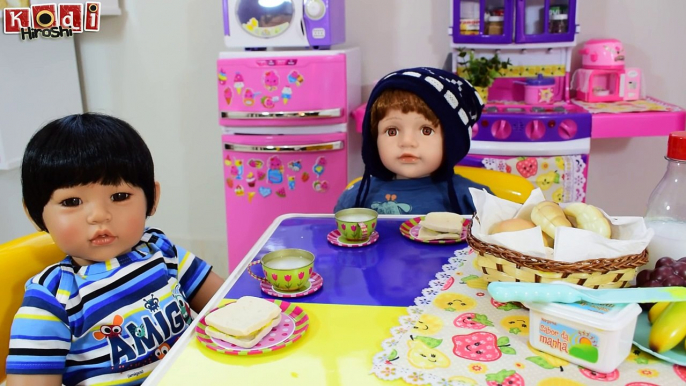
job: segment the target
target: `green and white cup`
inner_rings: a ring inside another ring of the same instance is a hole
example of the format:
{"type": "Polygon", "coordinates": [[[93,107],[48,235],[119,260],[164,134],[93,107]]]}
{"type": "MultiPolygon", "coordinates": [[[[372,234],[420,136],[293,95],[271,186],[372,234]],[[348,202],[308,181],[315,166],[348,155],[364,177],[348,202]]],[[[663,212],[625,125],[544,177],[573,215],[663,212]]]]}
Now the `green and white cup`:
{"type": "Polygon", "coordinates": [[[374,231],[377,224],[378,214],[375,210],[366,208],[350,208],[336,212],[335,217],[338,229],[344,239],[351,241],[367,241],[374,231]]]}
{"type": "Polygon", "coordinates": [[[259,260],[253,262],[248,266],[248,271],[251,276],[259,281],[266,282],[272,285],[274,289],[284,292],[295,291],[305,289],[309,284],[309,279],[313,271],[315,257],[311,252],[300,249],[282,249],[267,253],[259,260]],[[251,266],[261,264],[265,277],[258,276],[251,271],[251,266]]]}

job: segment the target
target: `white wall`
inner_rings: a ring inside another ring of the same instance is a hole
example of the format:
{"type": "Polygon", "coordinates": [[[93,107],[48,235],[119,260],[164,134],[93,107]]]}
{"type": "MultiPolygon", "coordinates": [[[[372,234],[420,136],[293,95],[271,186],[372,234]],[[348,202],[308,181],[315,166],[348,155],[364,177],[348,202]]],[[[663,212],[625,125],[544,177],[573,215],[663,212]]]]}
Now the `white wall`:
{"type": "MultiPolygon", "coordinates": [[[[162,185],[162,200],[157,213],[149,223],[160,227],[177,242],[213,262],[220,272],[226,269],[226,246],[220,130],[217,123],[215,60],[219,51],[223,51],[221,1],[150,0],[146,1],[121,0],[122,16],[103,18],[100,32],[78,36],[77,44],[86,110],[112,113],[129,122],[140,131],[150,147],[156,163],[157,176],[162,185]]],[[[449,51],[449,0],[401,0],[369,1],[347,0],[347,45],[361,47],[363,67],[363,99],[367,97],[375,80],[398,68],[422,65],[441,67],[449,51]]],[[[615,37],[621,39],[627,49],[627,64],[643,68],[649,94],[686,107],[686,78],[680,75],[684,61],[683,44],[679,42],[686,34],[686,25],[678,18],[686,13],[686,3],[681,0],[642,1],[638,0],[580,0],[581,42],[593,37],[615,37]]],[[[588,200],[614,214],[641,214],[647,197],[664,170],[665,138],[593,140],[591,153],[588,200]]],[[[14,215],[6,220],[4,208],[0,207],[2,221],[15,221],[14,215]]],[[[8,239],[0,227],[0,242],[8,239]]],[[[2,186],[20,183],[1,180],[2,186]]]]}
{"type": "MultiPolygon", "coordinates": [[[[686,11],[686,2],[679,0],[607,0],[599,1],[582,0],[579,16],[582,31],[577,41],[582,42],[591,38],[613,37],[622,40],[625,49],[627,66],[642,68],[644,84],[649,95],[686,108],[686,79],[683,75],[686,58],[683,39],[686,34],[686,24],[682,22],[686,11]]],[[[610,213],[638,215],[644,214],[649,195],[662,176],[666,168],[664,157],[667,147],[667,137],[643,137],[624,139],[602,139],[592,140],[590,157],[587,202],[597,205],[610,213]]]]}

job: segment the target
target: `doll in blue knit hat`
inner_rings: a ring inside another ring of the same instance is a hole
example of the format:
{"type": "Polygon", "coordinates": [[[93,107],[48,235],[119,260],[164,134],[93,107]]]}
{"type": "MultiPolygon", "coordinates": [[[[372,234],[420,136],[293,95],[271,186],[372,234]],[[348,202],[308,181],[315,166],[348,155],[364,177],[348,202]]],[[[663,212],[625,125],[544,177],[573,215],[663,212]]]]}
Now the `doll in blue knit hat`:
{"type": "Polygon", "coordinates": [[[381,214],[423,214],[446,211],[462,214],[472,214],[475,210],[468,188],[488,188],[453,173],[453,167],[470,151],[471,129],[481,116],[483,102],[473,87],[465,80],[450,72],[433,68],[412,68],[392,72],[380,80],[372,90],[364,116],[362,154],[365,170],[362,180],[342,193],[333,211],[356,207],[372,208],[381,214]]]}

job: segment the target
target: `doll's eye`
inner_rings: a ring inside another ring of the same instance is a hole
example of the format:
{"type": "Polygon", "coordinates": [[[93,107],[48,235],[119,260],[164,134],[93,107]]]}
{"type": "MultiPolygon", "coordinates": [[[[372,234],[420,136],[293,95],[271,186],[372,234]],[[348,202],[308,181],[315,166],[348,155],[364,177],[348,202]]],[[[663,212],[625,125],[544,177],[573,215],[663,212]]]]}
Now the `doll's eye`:
{"type": "Polygon", "coordinates": [[[120,193],[116,193],[111,196],[112,201],[116,202],[120,201],[124,201],[128,199],[131,195],[128,193],[124,193],[118,192],[120,193]]]}
{"type": "Polygon", "coordinates": [[[79,205],[82,203],[80,199],[78,198],[72,197],[74,198],[69,198],[64,200],[60,202],[60,205],[67,207],[74,207],[79,205]]]}
{"type": "Polygon", "coordinates": [[[386,131],[386,135],[391,136],[396,136],[397,134],[397,129],[395,128],[388,128],[386,131]]]}
{"type": "Polygon", "coordinates": [[[422,128],[422,134],[426,136],[434,135],[435,131],[433,128],[425,126],[425,127],[422,128]]]}

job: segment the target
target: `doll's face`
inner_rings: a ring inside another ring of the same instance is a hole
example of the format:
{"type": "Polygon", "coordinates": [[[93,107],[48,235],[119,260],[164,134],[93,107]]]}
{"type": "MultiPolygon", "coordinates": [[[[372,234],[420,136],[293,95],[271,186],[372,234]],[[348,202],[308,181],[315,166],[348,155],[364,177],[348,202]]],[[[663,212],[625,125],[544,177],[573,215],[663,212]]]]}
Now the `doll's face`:
{"type": "MultiPolygon", "coordinates": [[[[94,262],[104,262],[129,251],[139,242],[145,227],[147,204],[146,197],[142,189],[124,183],[114,186],[94,183],[55,190],[43,211],[43,218],[45,225],[58,247],[64,252],[72,256],[79,265],[88,265],[94,262]]],[[[159,184],[155,188],[159,193],[159,184]]]]}
{"type": "Polygon", "coordinates": [[[422,115],[415,112],[403,113],[399,110],[394,109],[387,112],[386,116],[379,121],[378,128],[377,145],[381,161],[387,169],[396,174],[397,178],[404,179],[426,177],[439,168],[443,158],[443,140],[442,129],[440,125],[434,125],[422,115]]]}

